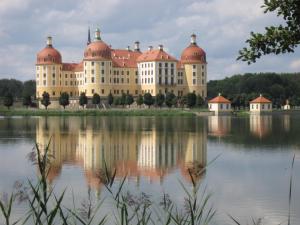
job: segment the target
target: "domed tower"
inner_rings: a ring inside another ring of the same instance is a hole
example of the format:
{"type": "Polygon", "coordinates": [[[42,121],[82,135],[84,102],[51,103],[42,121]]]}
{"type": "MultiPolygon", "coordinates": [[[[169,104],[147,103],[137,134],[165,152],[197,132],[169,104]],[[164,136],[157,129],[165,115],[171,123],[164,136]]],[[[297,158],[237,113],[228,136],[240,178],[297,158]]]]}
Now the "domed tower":
{"type": "Polygon", "coordinates": [[[104,42],[102,40],[100,36],[100,30],[96,28],[94,40],[87,46],[84,52],[83,66],[84,68],[84,86],[78,91],[85,92],[88,97],[92,97],[96,93],[103,96],[107,96],[109,94],[110,86],[110,77],[112,69],[112,65],[111,48],[104,42]]]}
{"type": "Polygon", "coordinates": [[[204,50],[200,47],[197,44],[196,39],[196,35],[192,33],[191,37],[191,41],[190,45],[186,48],[184,50],[181,55],[181,63],[183,64],[185,72],[186,80],[189,92],[193,92],[197,94],[198,95],[199,94],[204,98],[208,97],[207,96],[207,67],[206,54],[204,50]]]}
{"type": "Polygon", "coordinates": [[[57,97],[59,94],[59,80],[62,68],[62,58],[60,52],[53,47],[52,42],[52,37],[48,37],[47,40],[46,47],[37,54],[36,71],[36,94],[37,98],[41,98],[43,93],[45,91],[49,93],[50,97],[57,97]]]}

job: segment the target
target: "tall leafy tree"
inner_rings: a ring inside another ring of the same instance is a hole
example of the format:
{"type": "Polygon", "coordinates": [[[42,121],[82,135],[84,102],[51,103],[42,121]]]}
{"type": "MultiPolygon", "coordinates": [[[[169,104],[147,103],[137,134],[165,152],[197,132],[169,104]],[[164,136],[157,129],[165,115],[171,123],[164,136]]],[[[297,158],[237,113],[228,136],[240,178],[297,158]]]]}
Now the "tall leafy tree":
{"type": "Polygon", "coordinates": [[[65,107],[69,105],[70,104],[69,99],[69,94],[67,92],[63,92],[60,97],[59,99],[59,103],[65,110],[65,107]]]}
{"type": "Polygon", "coordinates": [[[51,104],[50,97],[49,93],[48,92],[44,92],[42,95],[41,104],[45,106],[46,110],[47,110],[49,105],[51,104]]]}
{"type": "Polygon", "coordinates": [[[113,104],[114,100],[114,98],[112,94],[110,92],[107,98],[107,101],[108,105],[112,106],[111,105],[113,104]]]}
{"type": "Polygon", "coordinates": [[[94,106],[99,106],[101,101],[100,96],[99,94],[95,93],[92,98],[92,104],[96,105],[94,106]]]}
{"type": "Polygon", "coordinates": [[[35,99],[36,89],[36,82],[33,80],[27,80],[29,81],[25,81],[23,84],[22,96],[24,97],[26,96],[30,96],[34,98],[32,99],[35,99]]]}
{"type": "Polygon", "coordinates": [[[152,106],[154,102],[154,100],[151,94],[149,93],[145,93],[144,96],[143,100],[144,98],[144,104],[148,106],[150,109],[151,104],[152,106]]]}
{"type": "Polygon", "coordinates": [[[165,99],[165,95],[161,93],[158,93],[155,97],[155,103],[158,107],[162,107],[163,103],[164,105],[165,99]]]}
{"type": "Polygon", "coordinates": [[[27,108],[32,105],[32,100],[30,95],[27,95],[23,97],[23,105],[27,108]]]}
{"type": "Polygon", "coordinates": [[[166,95],[166,99],[165,101],[166,105],[170,108],[175,105],[176,105],[176,97],[174,93],[168,92],[166,95]]]}
{"type": "Polygon", "coordinates": [[[9,92],[5,94],[3,102],[5,107],[6,106],[9,110],[12,105],[13,105],[14,101],[13,95],[9,92]]]}
{"type": "Polygon", "coordinates": [[[140,106],[144,103],[143,96],[142,95],[138,95],[137,99],[136,100],[137,105],[140,106]]]}
{"type": "Polygon", "coordinates": [[[196,100],[196,105],[197,107],[201,107],[204,106],[205,101],[204,100],[201,95],[198,94],[196,100]]]}
{"type": "Polygon", "coordinates": [[[126,103],[126,94],[124,93],[123,92],[120,98],[120,105],[122,105],[124,107],[126,103]]]}
{"type": "Polygon", "coordinates": [[[272,26],[266,27],[264,33],[257,33],[251,32],[251,36],[246,42],[249,46],[239,51],[239,55],[238,60],[246,61],[248,64],[255,63],[257,59],[264,55],[271,54],[280,54],[294,52],[295,48],[300,44],[300,0],[264,0],[263,8],[265,13],[276,12],[278,17],[281,17],[285,23],[277,26],[272,26]]]}
{"type": "Polygon", "coordinates": [[[127,94],[126,97],[126,105],[128,105],[130,107],[131,104],[133,104],[134,100],[133,96],[131,94],[127,94]]]}
{"type": "Polygon", "coordinates": [[[86,92],[82,92],[80,95],[79,100],[79,105],[84,108],[87,103],[88,103],[88,99],[85,93],[86,92]]]}
{"type": "Polygon", "coordinates": [[[186,97],[187,101],[187,103],[186,103],[189,108],[191,108],[195,106],[196,102],[196,94],[194,93],[188,93],[186,97]]]}

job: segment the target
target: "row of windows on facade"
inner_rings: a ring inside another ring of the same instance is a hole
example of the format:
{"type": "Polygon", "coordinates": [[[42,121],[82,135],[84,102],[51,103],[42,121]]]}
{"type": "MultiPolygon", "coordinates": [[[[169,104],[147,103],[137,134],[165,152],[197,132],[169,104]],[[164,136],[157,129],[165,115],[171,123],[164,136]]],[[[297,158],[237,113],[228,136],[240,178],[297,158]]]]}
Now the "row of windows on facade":
{"type": "MultiPolygon", "coordinates": [[[[259,109],[259,104],[250,104],[252,105],[251,108],[253,109],[257,108],[255,109],[259,109]]],[[[266,104],[266,108],[269,109],[271,109],[271,104],[266,104]]],[[[265,104],[262,104],[262,108],[264,111],[265,107],[265,104]]]]}
{"type": "MultiPolygon", "coordinates": [[[[220,105],[220,109],[230,109],[230,104],[225,104],[221,103],[220,105]]],[[[209,104],[209,109],[212,109],[212,104],[209,104]]]]}
{"type": "MultiPolygon", "coordinates": [[[[130,82],[129,78],[128,77],[125,81],[124,78],[110,78],[110,83],[112,83],[112,81],[116,84],[121,83],[125,83],[129,84],[130,82]],[[126,81],[128,82],[123,82],[126,81]]],[[[169,80],[166,76],[163,84],[162,81],[162,77],[159,77],[158,84],[162,84],[166,85],[171,84],[169,85],[174,85],[174,78],[172,77],[171,76],[170,83],[167,81],[169,80]]],[[[84,85],[84,83],[87,83],[87,78],[85,78],[85,81],[70,81],[70,86],[74,85],[84,85]]],[[[146,79],[141,79],[141,83],[144,84],[153,84],[153,78],[144,78],[146,79]]],[[[178,79],[177,82],[177,84],[183,84],[183,79],[178,79]]],[[[95,77],[91,77],[91,83],[95,83],[95,77]]],[[[105,78],[103,77],[101,77],[101,83],[105,83],[105,78]]],[[[193,85],[196,85],[197,83],[196,79],[193,79],[193,85]]],[[[55,80],[52,80],[52,85],[55,86],[56,84],[55,80]]],[[[43,85],[46,86],[46,80],[43,80],[43,85]]],[[[68,86],[68,81],[65,81],[65,86],[68,86]]],[[[206,84],[205,83],[205,82],[202,78],[202,85],[206,84]]],[[[138,84],[138,79],[135,79],[135,83],[138,84]]],[[[39,81],[37,81],[37,85],[39,86],[39,81]]],[[[60,80],[59,84],[62,85],[62,83],[60,80]]]]}

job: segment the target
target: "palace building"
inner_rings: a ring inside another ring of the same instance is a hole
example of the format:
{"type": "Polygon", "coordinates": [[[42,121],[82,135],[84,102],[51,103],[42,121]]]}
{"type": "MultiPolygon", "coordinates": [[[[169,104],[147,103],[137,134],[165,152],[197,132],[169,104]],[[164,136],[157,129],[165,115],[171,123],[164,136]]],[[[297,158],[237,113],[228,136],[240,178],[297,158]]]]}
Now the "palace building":
{"type": "Polygon", "coordinates": [[[82,92],[86,93],[87,97],[92,97],[94,93],[98,94],[106,97],[110,92],[114,95],[129,94],[136,96],[140,94],[150,93],[154,96],[161,93],[173,92],[176,96],[181,96],[191,92],[201,95],[205,99],[207,95],[207,64],[205,51],[197,45],[195,34],[191,35],[191,42],[183,51],[179,60],[167,53],[161,44],[156,49],[151,46],[144,53],[140,49],[140,44],[137,40],[132,51],[129,46],[125,49],[114,49],[102,40],[100,34],[100,30],[96,28],[94,40],[91,41],[89,30],[87,44],[82,61],[78,63],[64,63],[59,51],[54,48],[51,37],[47,38],[47,46],[37,54],[36,71],[36,94],[37,98],[41,98],[44,92],[48,92],[52,100],[58,99],[62,92],[67,92],[71,99],[77,100],[82,92]]]}

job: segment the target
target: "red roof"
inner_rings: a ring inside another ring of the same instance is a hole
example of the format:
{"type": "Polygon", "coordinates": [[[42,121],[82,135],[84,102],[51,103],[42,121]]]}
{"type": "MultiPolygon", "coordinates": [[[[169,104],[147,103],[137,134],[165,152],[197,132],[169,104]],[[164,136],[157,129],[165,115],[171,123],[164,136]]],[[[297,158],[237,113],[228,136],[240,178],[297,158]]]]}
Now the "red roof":
{"type": "Polygon", "coordinates": [[[259,97],[251,101],[250,103],[273,103],[268,99],[266,98],[261,95],[259,97]]]}
{"type": "Polygon", "coordinates": [[[63,63],[62,68],[63,71],[74,71],[74,70],[78,64],[76,63],[63,63]]]}
{"type": "Polygon", "coordinates": [[[60,64],[62,63],[62,59],[61,55],[59,51],[52,47],[52,45],[46,47],[37,54],[37,64],[60,64]]]}
{"type": "Polygon", "coordinates": [[[231,103],[229,100],[220,95],[210,100],[208,103],[231,103]]]}
{"type": "Polygon", "coordinates": [[[138,51],[125,50],[121,49],[112,49],[112,56],[113,66],[116,67],[135,68],[137,68],[137,59],[142,53],[138,51]]]}
{"type": "Polygon", "coordinates": [[[185,64],[198,63],[206,64],[206,55],[205,51],[201,48],[195,43],[194,44],[190,44],[182,53],[181,58],[181,62],[185,64]]]}
{"type": "Polygon", "coordinates": [[[174,57],[170,55],[163,50],[156,49],[158,50],[149,50],[145,52],[141,55],[138,57],[137,61],[140,62],[157,61],[173,61],[177,62],[178,60],[174,57]]]}

